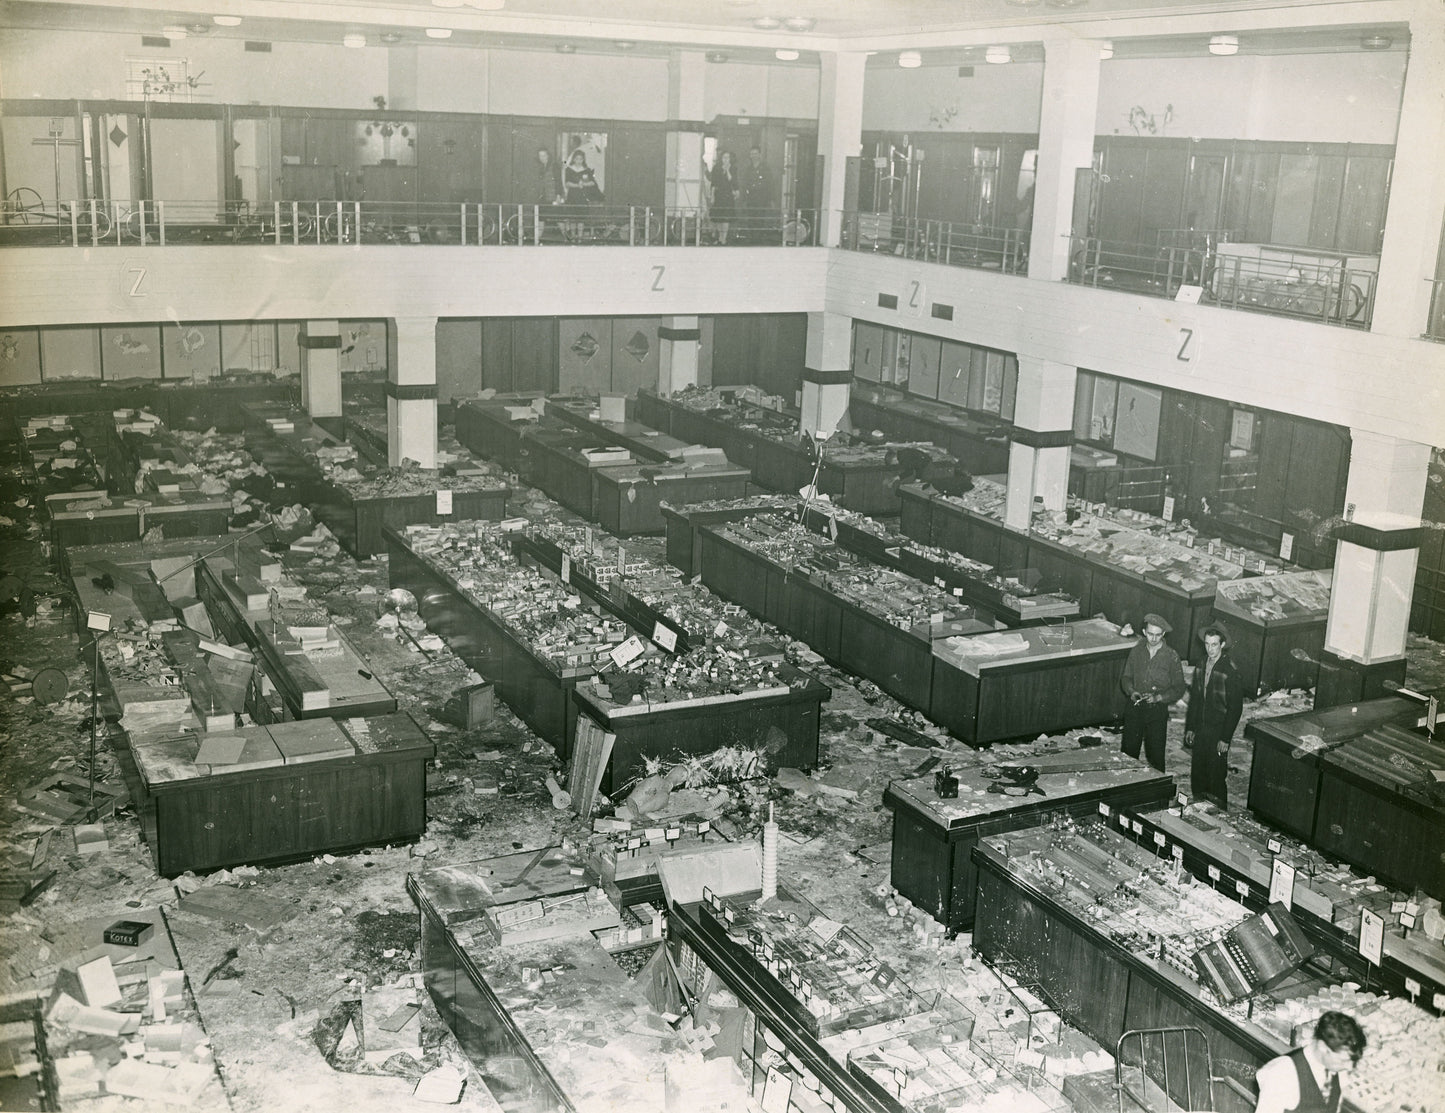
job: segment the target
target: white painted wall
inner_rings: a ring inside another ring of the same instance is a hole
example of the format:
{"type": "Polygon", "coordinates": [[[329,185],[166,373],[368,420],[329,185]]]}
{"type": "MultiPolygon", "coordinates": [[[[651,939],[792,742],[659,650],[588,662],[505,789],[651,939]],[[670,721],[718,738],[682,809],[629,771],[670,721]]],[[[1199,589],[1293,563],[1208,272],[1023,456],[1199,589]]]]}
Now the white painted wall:
{"type": "Polygon", "coordinates": [[[708,64],[705,71],[704,118],[709,121],[719,116],[775,117],[816,119],[818,113],[819,71],[816,67],[797,65],[763,65],[729,62],[718,64],[708,64]]]}
{"type": "Polygon", "coordinates": [[[1042,63],[974,66],[972,77],[959,77],[956,66],[927,66],[909,71],[893,66],[869,67],[865,72],[863,130],[868,131],[1031,132],[1038,131],[1043,69],[1042,63]],[[932,115],[943,116],[952,108],[957,111],[941,129],[931,122],[932,115]]]}

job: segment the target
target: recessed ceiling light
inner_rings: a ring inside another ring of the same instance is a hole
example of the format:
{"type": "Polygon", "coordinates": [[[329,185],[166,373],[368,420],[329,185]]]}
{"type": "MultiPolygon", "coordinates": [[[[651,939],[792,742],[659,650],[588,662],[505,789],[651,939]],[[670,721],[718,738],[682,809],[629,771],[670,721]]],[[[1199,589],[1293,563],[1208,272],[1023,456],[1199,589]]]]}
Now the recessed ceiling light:
{"type": "Polygon", "coordinates": [[[614,44],[620,51],[630,51],[634,49],[636,45],[635,41],[627,40],[615,40],[614,44]]]}
{"type": "Polygon", "coordinates": [[[451,28],[429,27],[425,29],[425,33],[428,38],[442,40],[450,38],[453,32],[451,28]]]}
{"type": "Polygon", "coordinates": [[[1360,43],[1361,48],[1367,50],[1388,50],[1393,44],[1393,39],[1387,35],[1376,33],[1362,36],[1360,43]]]}
{"type": "Polygon", "coordinates": [[[991,64],[1007,64],[1011,62],[1011,51],[1008,45],[995,45],[986,47],[985,54],[985,62],[991,64]]]}
{"type": "Polygon", "coordinates": [[[399,43],[402,39],[402,34],[395,32],[385,32],[380,35],[381,42],[389,45],[399,43]]]}
{"type": "Polygon", "coordinates": [[[556,44],[555,49],[558,53],[568,54],[572,54],[576,52],[577,48],[574,44],[565,42],[556,44]]]}
{"type": "Polygon", "coordinates": [[[783,24],[788,30],[796,32],[807,32],[812,30],[816,23],[816,20],[810,17],[795,16],[784,19],[783,24]]]}
{"type": "Polygon", "coordinates": [[[186,38],[188,33],[186,28],[181,26],[167,26],[162,29],[162,35],[169,40],[182,40],[186,38]]]}
{"type": "Polygon", "coordinates": [[[776,30],[782,26],[782,21],[776,17],[770,16],[756,17],[752,22],[754,27],[760,30],[776,30]]]}
{"type": "Polygon", "coordinates": [[[718,51],[708,51],[705,56],[707,62],[717,64],[727,63],[728,59],[728,54],[718,51]]]}
{"type": "Polygon", "coordinates": [[[366,47],[367,43],[366,35],[358,33],[349,33],[343,36],[342,42],[344,47],[354,49],[358,49],[366,47]]]}
{"type": "Polygon", "coordinates": [[[922,64],[922,57],[920,52],[916,50],[904,50],[899,53],[897,61],[900,68],[919,68],[922,64]]]}
{"type": "Polygon", "coordinates": [[[799,51],[791,49],[779,49],[775,51],[775,58],[781,61],[796,61],[799,57],[799,51]]]}
{"type": "Polygon", "coordinates": [[[1228,56],[1236,54],[1239,48],[1239,40],[1236,35],[1221,34],[1210,37],[1208,49],[1211,54],[1221,56],[1228,56]]]}
{"type": "Polygon", "coordinates": [[[229,27],[239,26],[242,22],[242,18],[237,16],[225,15],[216,15],[212,17],[212,22],[218,26],[229,27]]]}
{"type": "Polygon", "coordinates": [[[1106,60],[1114,57],[1114,44],[1110,41],[1101,41],[1099,44],[1099,56],[1101,60],[1106,60]]]}

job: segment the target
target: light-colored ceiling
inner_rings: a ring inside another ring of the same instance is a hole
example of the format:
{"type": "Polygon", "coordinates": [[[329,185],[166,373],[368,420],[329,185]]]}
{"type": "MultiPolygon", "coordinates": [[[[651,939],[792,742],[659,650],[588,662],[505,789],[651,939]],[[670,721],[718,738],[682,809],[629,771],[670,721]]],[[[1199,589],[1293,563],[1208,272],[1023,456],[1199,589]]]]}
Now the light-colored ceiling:
{"type": "Polygon", "coordinates": [[[272,41],[337,42],[344,33],[364,33],[370,46],[428,43],[436,45],[552,49],[563,43],[579,51],[666,53],[681,47],[716,51],[733,61],[773,59],[774,48],[800,50],[799,65],[816,64],[820,51],[878,50],[878,64],[894,64],[892,52],[907,46],[923,49],[926,65],[981,61],[984,45],[1013,43],[1017,61],[1043,56],[1040,41],[1064,33],[1111,40],[1119,57],[1199,55],[1212,32],[1238,33],[1241,53],[1327,53],[1361,50],[1361,39],[1376,34],[1390,41],[1383,49],[1404,50],[1408,42],[1405,20],[1412,0],[898,0],[408,0],[174,0],[165,6],[108,0],[72,3],[49,0],[0,0],[0,28],[61,29],[158,35],[165,26],[188,27],[192,35],[272,41]],[[239,27],[216,27],[212,15],[242,16],[239,27]],[[428,26],[453,30],[445,42],[426,37],[428,26]]]}

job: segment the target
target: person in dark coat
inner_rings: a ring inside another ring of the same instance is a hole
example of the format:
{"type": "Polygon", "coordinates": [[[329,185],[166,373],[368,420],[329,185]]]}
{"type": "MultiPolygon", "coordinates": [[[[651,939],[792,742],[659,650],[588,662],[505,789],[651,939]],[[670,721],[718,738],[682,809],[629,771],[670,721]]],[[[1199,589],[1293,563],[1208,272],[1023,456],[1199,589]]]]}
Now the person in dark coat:
{"type": "Polygon", "coordinates": [[[1244,697],[1243,680],[1228,652],[1228,634],[1223,626],[1216,623],[1203,628],[1200,635],[1205,647],[1206,660],[1195,669],[1190,688],[1190,696],[1186,713],[1184,744],[1192,752],[1191,784],[1194,794],[1225,808],[1227,804],[1226,776],[1229,750],[1242,713],[1244,697]]]}
{"type": "Polygon", "coordinates": [[[1319,1017],[1310,1040],[1303,1046],[1267,1062],[1256,1073],[1258,1097],[1254,1113],[1338,1113],[1343,1102],[1340,1075],[1356,1066],[1366,1047],[1366,1035],[1357,1021],[1350,1015],[1330,1010],[1319,1017]]]}
{"type": "Polygon", "coordinates": [[[727,243],[729,226],[734,218],[734,212],[740,196],[740,188],[732,151],[720,151],[708,176],[710,195],[710,215],[718,236],[718,243],[723,244],[727,243]]]}
{"type": "Polygon", "coordinates": [[[1125,708],[1121,749],[1129,756],[1138,758],[1142,745],[1146,761],[1160,771],[1164,771],[1165,743],[1170,707],[1185,694],[1185,685],[1181,663],[1177,653],[1163,640],[1173,627],[1158,614],[1145,614],[1142,630],[1144,637],[1130,650],[1119,684],[1129,701],[1125,708]]]}

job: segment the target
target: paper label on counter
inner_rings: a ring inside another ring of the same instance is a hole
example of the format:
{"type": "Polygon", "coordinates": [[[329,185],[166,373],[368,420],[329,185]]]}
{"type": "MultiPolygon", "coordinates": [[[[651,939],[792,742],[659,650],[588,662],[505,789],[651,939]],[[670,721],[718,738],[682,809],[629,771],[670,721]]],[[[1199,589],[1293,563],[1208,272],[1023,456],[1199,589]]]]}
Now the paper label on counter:
{"type": "Polygon", "coordinates": [[[1367,909],[1362,911],[1358,945],[1359,954],[1370,962],[1377,965],[1381,962],[1382,956],[1384,925],[1384,918],[1367,909]]]}
{"type": "Polygon", "coordinates": [[[1294,535],[1288,532],[1283,532],[1281,536],[1279,551],[1279,555],[1282,560],[1288,561],[1292,559],[1292,553],[1294,541],[1294,535]]]}
{"type": "Polygon", "coordinates": [[[1280,841],[1276,839],[1269,839],[1267,843],[1267,848],[1270,854],[1277,855],[1282,852],[1282,845],[1280,841]]]}
{"type": "Polygon", "coordinates": [[[1137,835],[1142,835],[1143,831],[1143,826],[1141,822],[1137,820],[1130,820],[1130,827],[1133,833],[1137,835]]]}
{"type": "Polygon", "coordinates": [[[1241,880],[1235,881],[1235,889],[1238,896],[1242,898],[1248,895],[1249,891],[1249,885],[1247,881],[1241,880]]]}
{"type": "Polygon", "coordinates": [[[1407,912],[1400,915],[1399,922],[1401,927],[1407,929],[1413,929],[1416,925],[1416,915],[1407,912]]]}
{"type": "Polygon", "coordinates": [[[675,653],[677,648],[677,632],[660,622],[655,622],[651,638],[658,646],[666,651],[675,653]]]}
{"type": "Polygon", "coordinates": [[[1111,809],[1109,805],[1102,802],[1098,804],[1098,812],[1101,816],[1108,817],[1111,813],[1111,809]]]}
{"type": "Polygon", "coordinates": [[[1407,902],[1403,900],[1391,901],[1390,910],[1392,914],[1398,914],[1407,910],[1407,902]]]}
{"type": "Polygon", "coordinates": [[[1416,979],[1408,977],[1404,979],[1404,987],[1407,994],[1412,997],[1418,996],[1422,989],[1421,983],[1416,979]]]}
{"type": "Polygon", "coordinates": [[[1272,862],[1269,896],[1269,903],[1280,903],[1287,909],[1291,909],[1296,868],[1277,857],[1272,862]]]}
{"type": "Polygon", "coordinates": [[[1165,833],[1161,831],[1156,831],[1153,835],[1153,839],[1156,846],[1163,847],[1167,844],[1167,839],[1165,833]]]}
{"type": "Polygon", "coordinates": [[[1165,496],[1163,500],[1162,517],[1167,521],[1173,521],[1175,514],[1175,498],[1172,496],[1165,496]]]}
{"type": "Polygon", "coordinates": [[[435,492],[435,509],[438,516],[453,514],[453,492],[449,489],[440,489],[435,492]]]}
{"type": "Polygon", "coordinates": [[[1184,856],[1184,846],[1177,844],[1171,848],[1171,852],[1174,859],[1178,860],[1182,860],[1184,856]]]}
{"type": "Polygon", "coordinates": [[[623,667],[641,655],[644,651],[645,647],[640,637],[633,635],[609,652],[610,658],[617,667],[623,667]]]}
{"type": "Polygon", "coordinates": [[[1189,803],[1189,797],[1184,793],[1179,793],[1176,798],[1179,806],[1182,809],[1187,807],[1189,803]]]}
{"type": "Polygon", "coordinates": [[[1208,877],[1211,882],[1218,882],[1221,877],[1220,868],[1214,865],[1209,865],[1207,868],[1207,873],[1208,877]]]}

